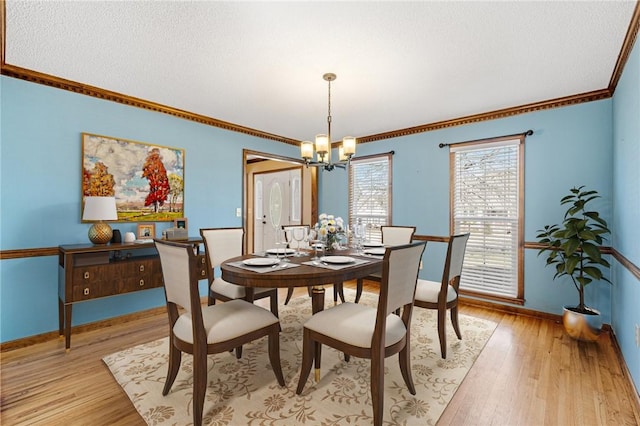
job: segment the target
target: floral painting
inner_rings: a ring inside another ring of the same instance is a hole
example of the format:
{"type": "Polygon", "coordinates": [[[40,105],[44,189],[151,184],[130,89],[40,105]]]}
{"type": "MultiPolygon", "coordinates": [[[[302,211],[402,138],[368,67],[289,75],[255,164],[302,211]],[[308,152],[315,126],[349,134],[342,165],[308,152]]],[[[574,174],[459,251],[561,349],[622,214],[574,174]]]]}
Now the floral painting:
{"type": "Polygon", "coordinates": [[[172,221],[176,218],[184,217],[184,150],[103,136],[82,133],[82,160],[83,164],[82,187],[83,201],[85,196],[115,196],[119,221],[147,222],[172,221]]]}

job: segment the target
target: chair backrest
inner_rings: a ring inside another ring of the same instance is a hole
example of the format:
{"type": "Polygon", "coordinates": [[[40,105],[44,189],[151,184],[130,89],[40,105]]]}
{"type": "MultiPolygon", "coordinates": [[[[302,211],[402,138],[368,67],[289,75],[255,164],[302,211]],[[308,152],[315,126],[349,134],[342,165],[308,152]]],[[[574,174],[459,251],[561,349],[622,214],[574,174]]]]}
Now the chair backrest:
{"type": "Polygon", "coordinates": [[[381,226],[382,239],[382,243],[386,246],[391,246],[408,244],[412,242],[413,236],[415,232],[416,228],[415,226],[381,226]]]}
{"type": "Polygon", "coordinates": [[[304,248],[310,245],[308,241],[301,240],[299,241],[294,239],[292,233],[297,229],[303,229],[305,238],[308,234],[310,229],[310,225],[282,225],[282,229],[284,233],[286,241],[289,243],[289,247],[304,248]]]}
{"type": "Polygon", "coordinates": [[[194,304],[194,292],[196,301],[195,303],[199,308],[200,304],[198,286],[198,281],[195,277],[191,277],[191,273],[194,269],[196,264],[196,258],[192,244],[161,240],[155,240],[155,245],[159,254],[164,284],[165,293],[167,302],[175,304],[185,309],[186,311],[191,312],[194,304]]]}
{"type": "Polygon", "coordinates": [[[200,233],[205,245],[205,250],[209,271],[217,267],[223,262],[233,257],[242,255],[244,250],[244,228],[201,228],[200,233]]]}
{"type": "Polygon", "coordinates": [[[382,279],[380,286],[380,291],[378,311],[378,319],[382,313],[386,317],[389,313],[397,311],[401,307],[413,305],[420,261],[426,245],[426,241],[418,242],[386,248],[383,263],[382,279]]]}
{"type": "Polygon", "coordinates": [[[466,250],[466,246],[470,235],[469,233],[452,235],[449,240],[442,281],[441,293],[446,294],[446,286],[450,284],[458,291],[459,284],[462,271],[463,263],[466,250]]]}

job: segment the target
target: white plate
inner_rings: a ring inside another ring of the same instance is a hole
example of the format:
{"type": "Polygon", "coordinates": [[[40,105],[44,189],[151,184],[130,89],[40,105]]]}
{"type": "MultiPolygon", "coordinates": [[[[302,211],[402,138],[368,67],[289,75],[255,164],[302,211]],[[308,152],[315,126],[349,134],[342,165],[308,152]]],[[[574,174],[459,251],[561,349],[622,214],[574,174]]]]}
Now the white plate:
{"type": "Polygon", "coordinates": [[[278,254],[283,255],[281,254],[289,255],[294,254],[296,250],[289,248],[271,248],[273,249],[268,249],[267,248],[266,253],[275,255],[278,254]]]}
{"type": "Polygon", "coordinates": [[[382,243],[370,242],[366,242],[362,244],[364,245],[362,246],[367,247],[383,247],[383,245],[382,243]]]}
{"type": "Polygon", "coordinates": [[[365,254],[378,255],[384,255],[386,249],[382,247],[377,247],[379,248],[373,248],[365,249],[364,252],[365,254]]]}
{"type": "Polygon", "coordinates": [[[279,259],[271,258],[250,258],[242,261],[243,264],[250,266],[271,266],[279,263],[279,259]]]}
{"type": "Polygon", "coordinates": [[[354,258],[346,256],[324,256],[320,258],[320,260],[327,263],[336,264],[345,264],[354,262],[355,260],[354,258]]]}

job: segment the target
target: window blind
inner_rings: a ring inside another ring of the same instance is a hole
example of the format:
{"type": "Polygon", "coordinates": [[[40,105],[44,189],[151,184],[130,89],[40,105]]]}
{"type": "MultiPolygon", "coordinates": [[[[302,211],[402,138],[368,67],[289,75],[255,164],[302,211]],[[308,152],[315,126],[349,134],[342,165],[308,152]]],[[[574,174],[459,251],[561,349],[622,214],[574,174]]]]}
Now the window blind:
{"type": "Polygon", "coordinates": [[[453,175],[453,224],[455,233],[470,232],[465,256],[463,272],[460,285],[461,289],[498,296],[514,298],[518,296],[518,278],[519,208],[520,168],[519,159],[520,139],[474,145],[451,146],[454,166],[453,175]]]}
{"type": "Polygon", "coordinates": [[[352,160],[349,169],[349,221],[352,225],[360,220],[366,225],[366,240],[374,242],[381,242],[380,226],[390,224],[390,156],[384,155],[352,160]]]}

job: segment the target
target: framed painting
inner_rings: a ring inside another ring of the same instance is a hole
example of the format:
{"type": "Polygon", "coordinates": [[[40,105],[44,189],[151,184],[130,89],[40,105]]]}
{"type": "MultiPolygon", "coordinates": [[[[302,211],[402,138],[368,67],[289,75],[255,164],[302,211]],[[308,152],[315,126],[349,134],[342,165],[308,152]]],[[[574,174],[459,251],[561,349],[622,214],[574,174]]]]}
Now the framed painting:
{"type": "Polygon", "coordinates": [[[82,133],[82,197],[89,196],[115,196],[119,221],[142,222],[169,222],[184,216],[184,169],[185,154],[183,149],[169,147],[85,133],[82,133]]]}
{"type": "Polygon", "coordinates": [[[155,224],[153,223],[139,223],[137,226],[137,233],[136,238],[139,239],[150,239],[155,238],[155,224]]]}

